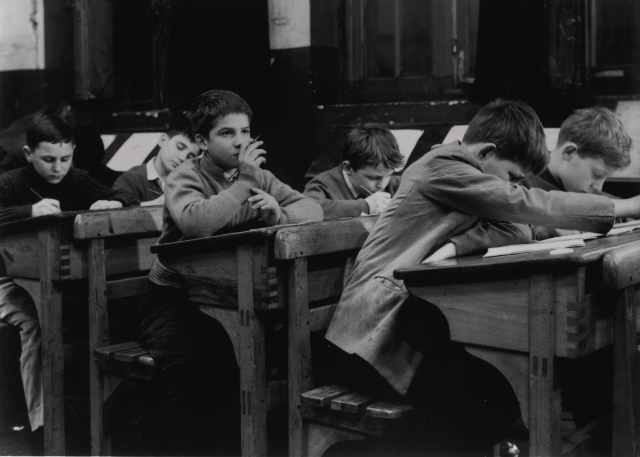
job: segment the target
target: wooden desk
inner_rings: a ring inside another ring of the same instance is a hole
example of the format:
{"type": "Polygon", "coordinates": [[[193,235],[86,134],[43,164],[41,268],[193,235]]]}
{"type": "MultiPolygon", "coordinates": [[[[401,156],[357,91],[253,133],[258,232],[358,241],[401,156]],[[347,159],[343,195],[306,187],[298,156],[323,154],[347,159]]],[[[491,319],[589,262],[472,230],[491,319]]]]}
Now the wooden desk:
{"type": "Polygon", "coordinates": [[[186,282],[191,300],[200,304],[201,311],[219,321],[224,327],[233,343],[240,369],[242,452],[243,456],[266,455],[266,414],[269,409],[286,404],[288,396],[290,428],[295,436],[289,442],[294,444],[288,455],[298,455],[295,450],[300,448],[300,418],[298,408],[300,393],[311,388],[309,346],[299,342],[304,338],[309,339],[309,331],[323,328],[323,322],[331,318],[343,285],[351,270],[357,251],[363,243],[378,217],[364,217],[338,221],[273,227],[156,246],[152,248],[164,265],[177,271],[186,282]],[[265,368],[265,327],[270,311],[286,307],[289,313],[289,340],[297,343],[288,347],[288,380],[267,383],[265,368]],[[309,302],[320,302],[324,305],[309,311],[309,302]]]}
{"type": "MultiPolygon", "coordinates": [[[[554,256],[544,253],[518,255],[486,259],[471,257],[448,260],[434,264],[396,270],[395,277],[403,280],[410,293],[434,304],[443,312],[449,324],[452,340],[464,343],[470,353],[490,363],[500,370],[510,382],[518,398],[523,419],[530,432],[530,456],[558,456],[570,450],[571,439],[564,442],[560,436],[561,384],[555,369],[555,357],[579,358],[613,342],[614,312],[614,297],[609,289],[616,282],[607,278],[632,276],[625,284],[640,283],[636,262],[602,262],[610,250],[639,252],[640,234],[633,233],[589,241],[584,248],[576,248],[574,253],[554,256]]],[[[635,347],[636,329],[626,334],[625,345],[635,347]]],[[[618,437],[624,441],[634,441],[633,433],[618,437]]],[[[614,349],[617,354],[622,346],[618,343],[614,349]]],[[[629,449],[632,444],[626,443],[621,448],[629,449]]]]}
{"type": "Polygon", "coordinates": [[[45,455],[65,455],[64,403],[64,351],[62,333],[62,309],[64,284],[74,280],[91,278],[89,253],[91,244],[83,235],[93,230],[106,236],[119,235],[108,239],[104,245],[104,267],[106,274],[115,274],[149,270],[154,260],[148,248],[157,240],[159,228],[157,224],[159,208],[133,208],[86,213],[70,212],[18,221],[0,225],[0,250],[9,276],[30,293],[38,309],[42,338],[45,455]],[[129,236],[129,232],[144,233],[152,229],[150,236],[129,236]],[[77,216],[80,222],[73,226],[77,216]]]}

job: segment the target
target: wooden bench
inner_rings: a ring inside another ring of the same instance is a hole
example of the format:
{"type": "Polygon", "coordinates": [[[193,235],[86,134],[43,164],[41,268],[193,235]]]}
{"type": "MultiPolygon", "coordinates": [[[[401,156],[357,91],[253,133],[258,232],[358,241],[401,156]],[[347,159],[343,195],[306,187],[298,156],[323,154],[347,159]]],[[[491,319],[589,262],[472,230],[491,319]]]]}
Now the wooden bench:
{"type": "Polygon", "coordinates": [[[364,439],[369,436],[379,436],[391,421],[404,418],[412,412],[411,405],[398,404],[371,397],[336,386],[326,386],[313,389],[311,342],[311,333],[327,330],[345,284],[351,273],[355,259],[377,219],[376,217],[362,217],[284,228],[278,231],[275,240],[275,258],[287,263],[289,328],[288,359],[289,456],[321,456],[330,445],[340,441],[364,439]]]}

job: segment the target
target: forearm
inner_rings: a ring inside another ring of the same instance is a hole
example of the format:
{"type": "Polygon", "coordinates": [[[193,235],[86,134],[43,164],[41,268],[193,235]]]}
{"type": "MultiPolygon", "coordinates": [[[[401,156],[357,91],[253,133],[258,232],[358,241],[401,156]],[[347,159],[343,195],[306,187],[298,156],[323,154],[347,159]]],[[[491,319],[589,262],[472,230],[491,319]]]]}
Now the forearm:
{"type": "Polygon", "coordinates": [[[23,219],[30,218],[32,214],[32,205],[28,203],[28,205],[3,207],[0,207],[0,223],[4,223],[23,219]]]}
{"type": "Polygon", "coordinates": [[[476,226],[464,233],[447,240],[456,246],[457,256],[469,255],[475,252],[484,251],[490,248],[509,245],[530,243],[532,239],[531,229],[527,225],[504,222],[491,221],[482,223],[476,226]]]}
{"type": "Polygon", "coordinates": [[[320,205],[316,200],[306,197],[301,198],[301,199],[281,208],[282,212],[280,223],[283,224],[297,223],[313,221],[323,221],[323,211],[320,205]]]}
{"type": "Polygon", "coordinates": [[[332,220],[350,217],[358,217],[362,215],[362,213],[368,214],[368,207],[364,199],[352,200],[332,200],[324,199],[322,200],[317,200],[322,208],[324,215],[324,220],[332,220]]]}

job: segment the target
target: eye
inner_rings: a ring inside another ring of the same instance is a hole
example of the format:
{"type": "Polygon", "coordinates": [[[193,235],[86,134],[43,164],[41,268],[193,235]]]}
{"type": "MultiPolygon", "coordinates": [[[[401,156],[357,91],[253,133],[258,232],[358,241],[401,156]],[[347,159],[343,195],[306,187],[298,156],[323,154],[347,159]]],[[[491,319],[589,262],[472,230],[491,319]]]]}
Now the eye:
{"type": "Polygon", "coordinates": [[[70,157],[65,157],[60,160],[63,162],[68,162],[70,159],[70,157]]]}
{"type": "Polygon", "coordinates": [[[185,150],[187,148],[183,145],[181,144],[178,144],[177,147],[178,150],[181,151],[185,150]]]}
{"type": "Polygon", "coordinates": [[[248,129],[246,129],[242,131],[242,134],[245,135],[250,135],[250,130],[248,129]]]}
{"type": "Polygon", "coordinates": [[[223,131],[225,132],[221,132],[220,135],[223,136],[228,137],[232,135],[232,132],[228,131],[223,131]]]}

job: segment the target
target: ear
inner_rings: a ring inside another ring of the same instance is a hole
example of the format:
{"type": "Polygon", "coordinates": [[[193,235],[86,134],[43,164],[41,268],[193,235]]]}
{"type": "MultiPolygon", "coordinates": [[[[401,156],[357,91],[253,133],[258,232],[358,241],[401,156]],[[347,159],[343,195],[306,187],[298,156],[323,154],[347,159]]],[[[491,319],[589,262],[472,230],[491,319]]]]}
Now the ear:
{"type": "Polygon", "coordinates": [[[495,152],[496,148],[496,147],[494,143],[483,143],[478,149],[476,153],[477,158],[482,161],[495,152]]]}
{"type": "Polygon", "coordinates": [[[195,137],[196,143],[200,149],[200,150],[205,151],[207,150],[207,141],[202,135],[198,134],[196,134],[195,137]]]}
{"type": "Polygon", "coordinates": [[[570,161],[577,154],[578,148],[576,144],[572,142],[566,142],[568,143],[564,143],[561,147],[563,160],[568,161],[570,161]]]}
{"type": "Polygon", "coordinates": [[[346,161],[343,161],[344,168],[348,175],[350,175],[353,173],[353,169],[351,165],[348,160],[344,160],[346,161]]]}
{"type": "Polygon", "coordinates": [[[31,156],[33,153],[28,146],[25,145],[23,148],[23,152],[27,161],[30,163],[32,162],[32,158],[31,156]]]}
{"type": "Polygon", "coordinates": [[[158,141],[158,144],[161,148],[169,139],[168,135],[166,133],[162,133],[158,141]]]}

